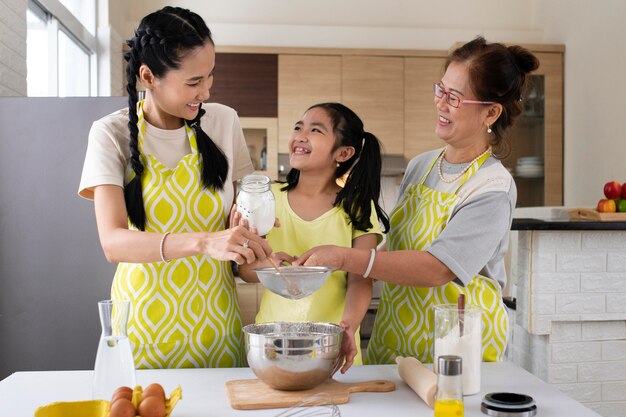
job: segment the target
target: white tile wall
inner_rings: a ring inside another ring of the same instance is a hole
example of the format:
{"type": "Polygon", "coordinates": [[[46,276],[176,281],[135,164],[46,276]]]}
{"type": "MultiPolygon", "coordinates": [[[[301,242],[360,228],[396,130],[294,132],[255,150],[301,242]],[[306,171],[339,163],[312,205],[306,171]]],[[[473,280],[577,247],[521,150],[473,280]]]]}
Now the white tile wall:
{"type": "Polygon", "coordinates": [[[517,280],[516,294],[518,302],[513,340],[513,360],[520,365],[606,417],[615,416],[626,417],[626,250],[626,231],[518,231],[517,251],[512,269],[513,275],[517,280]]]}
{"type": "Polygon", "coordinates": [[[26,96],[27,92],[26,75],[26,18],[27,0],[0,0],[0,96],[26,96]]]}

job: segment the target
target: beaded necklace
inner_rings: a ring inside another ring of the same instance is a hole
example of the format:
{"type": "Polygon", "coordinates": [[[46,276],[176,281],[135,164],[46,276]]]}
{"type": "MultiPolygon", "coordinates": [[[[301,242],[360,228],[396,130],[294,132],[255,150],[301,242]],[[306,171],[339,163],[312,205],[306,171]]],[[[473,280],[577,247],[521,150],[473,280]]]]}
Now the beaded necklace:
{"type": "Polygon", "coordinates": [[[485,151],[472,160],[461,172],[454,177],[450,179],[445,178],[443,174],[442,167],[442,162],[444,158],[447,147],[446,147],[440,156],[437,163],[438,167],[438,173],[441,180],[445,183],[452,183],[456,181],[464,175],[469,169],[473,165],[481,158],[487,154],[491,152],[492,148],[488,147],[485,151]]]}

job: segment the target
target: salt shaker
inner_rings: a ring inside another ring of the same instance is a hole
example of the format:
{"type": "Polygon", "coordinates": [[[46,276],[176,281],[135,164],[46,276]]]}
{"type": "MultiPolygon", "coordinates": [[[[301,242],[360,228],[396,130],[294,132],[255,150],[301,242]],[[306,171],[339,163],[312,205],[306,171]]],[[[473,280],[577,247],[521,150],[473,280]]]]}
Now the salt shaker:
{"type": "Polygon", "coordinates": [[[259,236],[265,236],[273,227],[275,220],[275,201],[274,196],[270,188],[270,178],[263,175],[247,175],[240,181],[240,189],[237,196],[237,211],[247,220],[250,227],[255,227],[259,236]]]}
{"type": "Polygon", "coordinates": [[[462,369],[462,357],[454,355],[443,355],[438,358],[438,367],[437,390],[435,396],[434,413],[434,417],[464,417],[462,369]]]}

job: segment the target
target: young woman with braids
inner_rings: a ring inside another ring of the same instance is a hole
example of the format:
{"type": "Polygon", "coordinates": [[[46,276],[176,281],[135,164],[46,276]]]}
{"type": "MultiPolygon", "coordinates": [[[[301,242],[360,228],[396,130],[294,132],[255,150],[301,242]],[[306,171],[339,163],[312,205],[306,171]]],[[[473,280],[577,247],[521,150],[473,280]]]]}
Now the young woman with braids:
{"type": "Polygon", "coordinates": [[[244,227],[228,223],[234,200],[234,181],[253,171],[237,115],[234,110],[220,104],[203,104],[209,97],[215,66],[215,51],[210,31],[200,16],[186,9],[166,7],[143,18],[128,45],[131,49],[125,54],[127,79],[128,107],[97,120],[92,126],[79,191],[80,196],[93,200],[100,239],[107,261],[120,262],[112,284],[112,299],[130,299],[132,308],[129,324],[129,335],[137,368],[202,367],[243,366],[240,312],[229,261],[244,264],[266,258],[272,252],[267,242],[244,227]],[[145,100],[138,100],[138,81],[146,92],[145,100]]]}
{"type": "Polygon", "coordinates": [[[379,308],[366,356],[366,363],[393,363],[395,356],[412,356],[426,362],[432,362],[433,336],[433,320],[432,307],[437,304],[456,303],[460,293],[464,294],[467,302],[483,307],[483,361],[501,360],[507,343],[508,320],[501,296],[501,288],[506,281],[503,258],[507,248],[509,231],[516,200],[516,188],[511,176],[498,159],[506,155],[508,148],[504,134],[522,110],[521,100],[527,74],[538,67],[538,59],[524,48],[486,42],[481,36],[453,51],[446,61],[444,78],[434,84],[434,101],[438,117],[434,133],[447,144],[444,148],[418,155],[409,164],[401,185],[398,202],[390,217],[391,225],[385,251],[379,252],[326,246],[312,249],[297,260],[295,264],[332,266],[342,270],[369,275],[384,282],[379,308]]]}
{"type": "MultiPolygon", "coordinates": [[[[290,262],[310,248],[325,244],[370,251],[383,239],[378,219],[387,229],[389,225],[387,217],[378,204],[380,189],[381,158],[379,142],[374,135],[364,130],[363,123],[353,111],[340,103],[322,103],[310,107],[296,124],[289,142],[291,172],[287,175],[287,184],[274,184],[273,191],[276,201],[276,214],[282,226],[269,231],[267,238],[275,252],[274,257],[281,262],[290,262]],[[348,172],[344,187],[340,187],[336,182],[348,172]]],[[[313,321],[338,323],[345,329],[342,350],[344,360],[343,373],[353,364],[362,364],[358,329],[370,303],[372,291],[372,280],[363,278],[361,273],[347,273],[335,270],[321,288],[310,296],[297,300],[289,300],[265,290],[256,322],[288,321],[293,322],[313,321]]],[[[256,264],[242,265],[239,276],[250,282],[259,281],[251,268],[261,266],[262,260],[256,264]]],[[[268,260],[262,266],[271,266],[268,260]]]]}

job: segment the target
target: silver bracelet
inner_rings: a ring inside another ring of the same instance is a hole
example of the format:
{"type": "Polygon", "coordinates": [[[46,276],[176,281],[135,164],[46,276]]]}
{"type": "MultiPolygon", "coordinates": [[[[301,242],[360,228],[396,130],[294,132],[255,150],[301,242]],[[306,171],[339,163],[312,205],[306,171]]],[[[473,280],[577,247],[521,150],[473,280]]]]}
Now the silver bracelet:
{"type": "Polygon", "coordinates": [[[165,232],[162,237],[160,243],[159,249],[161,260],[166,263],[170,262],[172,260],[167,260],[164,255],[164,245],[166,238],[170,233],[171,232],[165,232]]]}
{"type": "Polygon", "coordinates": [[[376,253],[376,249],[372,247],[368,265],[363,275],[362,274],[363,278],[368,278],[369,274],[370,273],[374,263],[376,253]]]}

